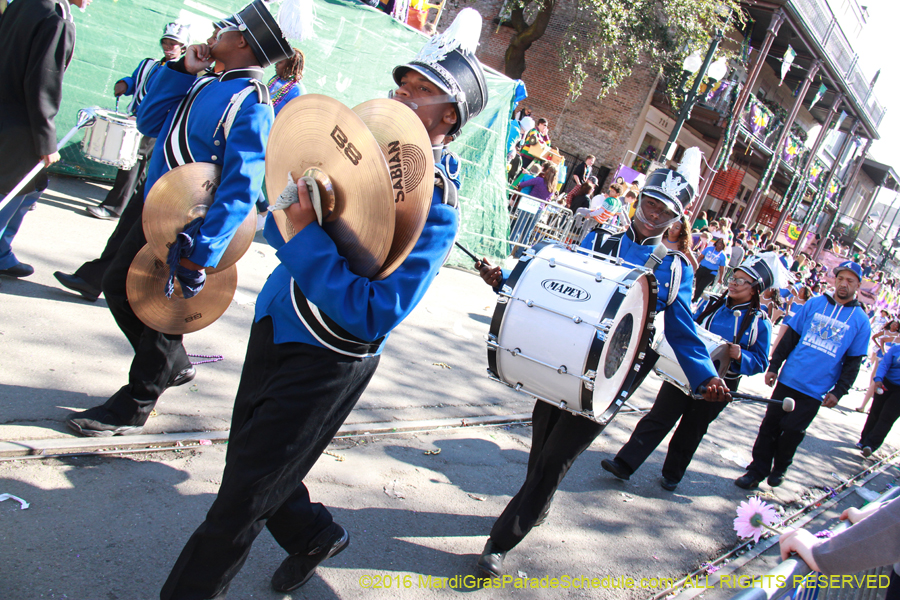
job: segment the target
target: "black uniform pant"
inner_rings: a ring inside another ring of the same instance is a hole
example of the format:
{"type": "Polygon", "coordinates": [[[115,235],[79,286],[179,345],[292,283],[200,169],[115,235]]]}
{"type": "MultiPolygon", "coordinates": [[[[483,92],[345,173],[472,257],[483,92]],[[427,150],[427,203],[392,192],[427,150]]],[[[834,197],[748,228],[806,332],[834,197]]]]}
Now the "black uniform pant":
{"type": "Polygon", "coordinates": [[[120,217],[112,234],[108,239],[105,247],[99,258],[83,264],[73,273],[97,289],[101,289],[104,275],[115,257],[123,241],[136,222],[140,224],[144,199],[144,185],[146,177],[144,176],[135,190],[120,217]]]}
{"type": "MultiPolygon", "coordinates": [[[[167,387],[172,374],[188,368],[191,364],[182,344],[182,336],[161,333],[147,326],[136,316],[129,303],[126,290],[126,281],[129,267],[138,252],[146,243],[141,221],[139,214],[136,222],[125,236],[102,281],[102,290],[117,324],[136,352],[129,371],[129,381],[103,405],[118,417],[123,424],[144,425],[159,397],[167,387]]],[[[163,294],[162,286],[158,293],[163,294]]]]}
{"type": "Polygon", "coordinates": [[[129,170],[118,169],[113,186],[100,206],[117,215],[121,215],[134,193],[140,181],[146,177],[146,168],[155,143],[155,138],[144,136],[140,139],[139,157],[135,165],[129,170]]]}
{"type": "Polygon", "coordinates": [[[805,436],[806,430],[816,416],[821,405],[821,401],[778,382],[773,391],[772,398],[780,400],[790,397],[795,400],[795,409],[791,412],[785,412],[780,404],[769,404],[758,433],[752,452],[753,459],[747,471],[761,480],[772,473],[784,474],[792,463],[794,454],[805,436]]]}
{"type": "Polygon", "coordinates": [[[695,286],[693,300],[695,302],[699,299],[707,287],[715,280],[717,271],[714,271],[702,265],[697,268],[695,279],[695,286]]]}
{"type": "MultiPolygon", "coordinates": [[[[633,472],[637,470],[662,441],[680,419],[678,426],[669,443],[667,455],[661,472],[665,478],[677,482],[681,481],[709,425],[725,407],[726,402],[710,402],[694,399],[669,382],[664,381],[651,409],[638,423],[628,442],[617,452],[616,459],[624,464],[633,472]]],[[[736,391],[739,379],[725,380],[732,391],[736,391]]]]}
{"type": "MultiPolygon", "coordinates": [[[[532,442],[525,481],[515,496],[511,500],[493,526],[490,536],[496,547],[508,552],[525,538],[539,518],[549,509],[555,492],[574,462],[604,429],[605,425],[560,409],[544,401],[536,401],[532,417],[532,442]]],[[[630,387],[629,396],[640,386],[657,361],[659,355],[647,348],[646,356],[630,387]]]]}
{"type": "Polygon", "coordinates": [[[884,381],[887,390],[882,394],[877,394],[873,397],[872,406],[860,437],[860,442],[863,446],[867,446],[874,450],[878,449],[882,444],[900,415],[900,386],[884,381]]]}
{"type": "Polygon", "coordinates": [[[222,482],[217,496],[204,521],[187,542],[161,592],[161,599],[208,599],[222,594],[245,561],[252,543],[265,525],[276,540],[289,554],[307,551],[312,540],[332,523],[332,516],[322,504],[312,503],[303,480],[352,410],[376,370],[380,357],[357,358],[344,356],[326,349],[299,343],[274,344],[272,318],[266,317],[252,326],[240,383],[236,396],[222,482]]]}

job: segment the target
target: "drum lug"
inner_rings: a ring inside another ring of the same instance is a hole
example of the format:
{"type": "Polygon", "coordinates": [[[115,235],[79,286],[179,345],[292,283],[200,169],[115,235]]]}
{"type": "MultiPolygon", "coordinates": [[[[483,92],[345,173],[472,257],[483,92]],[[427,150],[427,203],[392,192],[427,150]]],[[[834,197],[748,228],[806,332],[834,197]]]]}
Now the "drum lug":
{"type": "Polygon", "coordinates": [[[565,365],[561,365],[561,366],[557,368],[557,372],[560,374],[567,374],[567,368],[565,365]]]}
{"type": "Polygon", "coordinates": [[[550,268],[555,268],[557,265],[556,260],[555,258],[551,258],[550,260],[549,258],[548,264],[550,268]]]}
{"type": "Polygon", "coordinates": [[[606,342],[613,323],[613,319],[608,318],[603,320],[595,326],[597,330],[597,336],[601,341],[606,342]]]}
{"type": "Polygon", "coordinates": [[[588,391],[594,391],[594,383],[596,379],[597,372],[594,370],[587,370],[582,378],[583,383],[585,387],[588,391]]]}

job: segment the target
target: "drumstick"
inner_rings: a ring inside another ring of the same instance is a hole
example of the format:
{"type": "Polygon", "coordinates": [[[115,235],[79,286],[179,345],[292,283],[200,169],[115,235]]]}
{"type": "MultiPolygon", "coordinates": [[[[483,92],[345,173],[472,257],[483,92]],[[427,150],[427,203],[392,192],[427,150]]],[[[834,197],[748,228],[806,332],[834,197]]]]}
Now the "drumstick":
{"type": "MultiPolygon", "coordinates": [[[[786,398],[783,400],[769,398],[731,391],[730,393],[733,399],[738,400],[758,402],[780,405],[785,412],[792,412],[795,407],[795,400],[792,398],[786,398]]],[[[699,393],[694,395],[695,399],[703,399],[703,394],[706,392],[707,386],[700,386],[699,393]]]]}
{"type": "MultiPolygon", "coordinates": [[[[79,129],[93,121],[95,113],[93,109],[81,109],[78,114],[78,120],[76,124],[57,144],[57,151],[63,147],[79,129]]],[[[0,208],[12,198],[30,181],[37,175],[44,166],[43,161],[39,161],[28,173],[0,202],[0,208]]]]}
{"type": "Polygon", "coordinates": [[[486,266],[490,267],[492,265],[485,260],[477,258],[474,254],[467,249],[458,242],[454,242],[455,246],[456,246],[460,249],[477,263],[482,263],[486,266]]]}
{"type": "Polygon", "coordinates": [[[733,314],[735,318],[734,331],[733,338],[735,343],[741,343],[737,340],[738,330],[739,318],[741,314],[741,310],[734,310],[733,314]]]}

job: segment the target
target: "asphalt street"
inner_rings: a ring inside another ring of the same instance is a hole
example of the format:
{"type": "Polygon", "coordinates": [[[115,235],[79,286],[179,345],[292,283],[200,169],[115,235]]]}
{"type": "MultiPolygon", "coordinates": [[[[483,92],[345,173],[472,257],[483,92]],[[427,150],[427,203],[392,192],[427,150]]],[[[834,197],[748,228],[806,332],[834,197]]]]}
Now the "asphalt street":
{"type": "MultiPolygon", "coordinates": [[[[731,482],[743,472],[764,406],[737,402],[724,411],[705,438],[684,481],[673,494],[657,485],[666,442],[627,483],[600,471],[599,461],[614,454],[628,438],[640,415],[621,413],[575,464],[558,492],[549,519],[507,557],[507,572],[515,578],[502,589],[467,589],[474,566],[493,521],[522,483],[532,433],[527,425],[451,428],[373,436],[360,435],[336,440],[306,479],[315,500],[325,503],[351,534],[350,548],[324,564],[308,584],[289,597],[271,591],[267,581],[285,555],[267,532],[261,533],[228,598],[352,598],[437,597],[463,590],[487,598],[650,598],[652,578],[679,578],[738,544],[732,525],[737,504],[748,495],[731,482]],[[556,577],[577,584],[581,577],[607,579],[598,588],[518,589],[520,578],[556,577]],[[624,589],[613,585],[624,578],[647,579],[644,588],[624,589]]],[[[31,504],[25,511],[13,499],[0,503],[0,598],[154,599],[188,536],[202,521],[220,482],[226,445],[214,444],[141,454],[18,459],[0,456],[0,494],[14,494],[31,504]]],[[[101,201],[107,187],[74,179],[55,179],[16,237],[15,252],[37,272],[24,280],[1,279],[0,441],[33,447],[78,441],[63,426],[68,413],[100,404],[125,382],[132,352],[101,299],[92,304],[61,288],[52,275],[55,270],[69,272],[98,255],[115,224],[86,217],[83,208],[101,201]]],[[[467,421],[529,413],[534,401],[486,378],[485,340],[496,297],[473,273],[445,268],[415,312],[392,334],[376,377],[348,421],[351,430],[365,433],[367,424],[467,421]]],[[[145,429],[147,435],[196,434],[190,439],[215,439],[227,433],[256,296],[278,259],[260,236],[239,264],[238,294],[222,319],[185,339],[188,352],[224,360],[200,365],[193,384],[167,391],[145,429]]],[[[871,466],[853,446],[866,417],[853,411],[861,396],[854,391],[835,409],[823,409],[807,434],[784,486],[761,490],[773,502],[787,508],[799,505],[812,489],[829,488],[871,466]]],[[[653,376],[636,396],[634,405],[648,407],[660,382],[653,376]]],[[[746,379],[741,389],[764,396],[769,390],[760,376],[746,379]]],[[[900,447],[894,431],[882,453],[900,447]]],[[[536,340],[555,333],[536,331],[536,340]]]]}

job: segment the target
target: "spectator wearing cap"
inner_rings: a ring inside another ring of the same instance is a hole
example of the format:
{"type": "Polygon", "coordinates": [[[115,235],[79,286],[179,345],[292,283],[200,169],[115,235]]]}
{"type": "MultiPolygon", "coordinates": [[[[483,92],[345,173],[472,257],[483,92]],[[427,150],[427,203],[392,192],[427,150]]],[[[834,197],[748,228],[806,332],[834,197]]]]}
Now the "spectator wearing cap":
{"type": "Polygon", "coordinates": [[[781,400],[791,396],[795,401],[795,410],[786,413],[778,403],[769,405],[752,450],[753,459],[745,474],[734,482],[743,489],[755,489],[764,478],[772,488],[782,484],[795,453],[821,406],[834,407],[854,383],[867,350],[871,328],[863,308],[856,298],[862,275],[861,266],[851,261],[846,261],[834,269],[835,280],[834,291],[810,299],[788,320],[784,335],[775,350],[765,378],[767,386],[776,385],[771,398],[781,400]]]}

